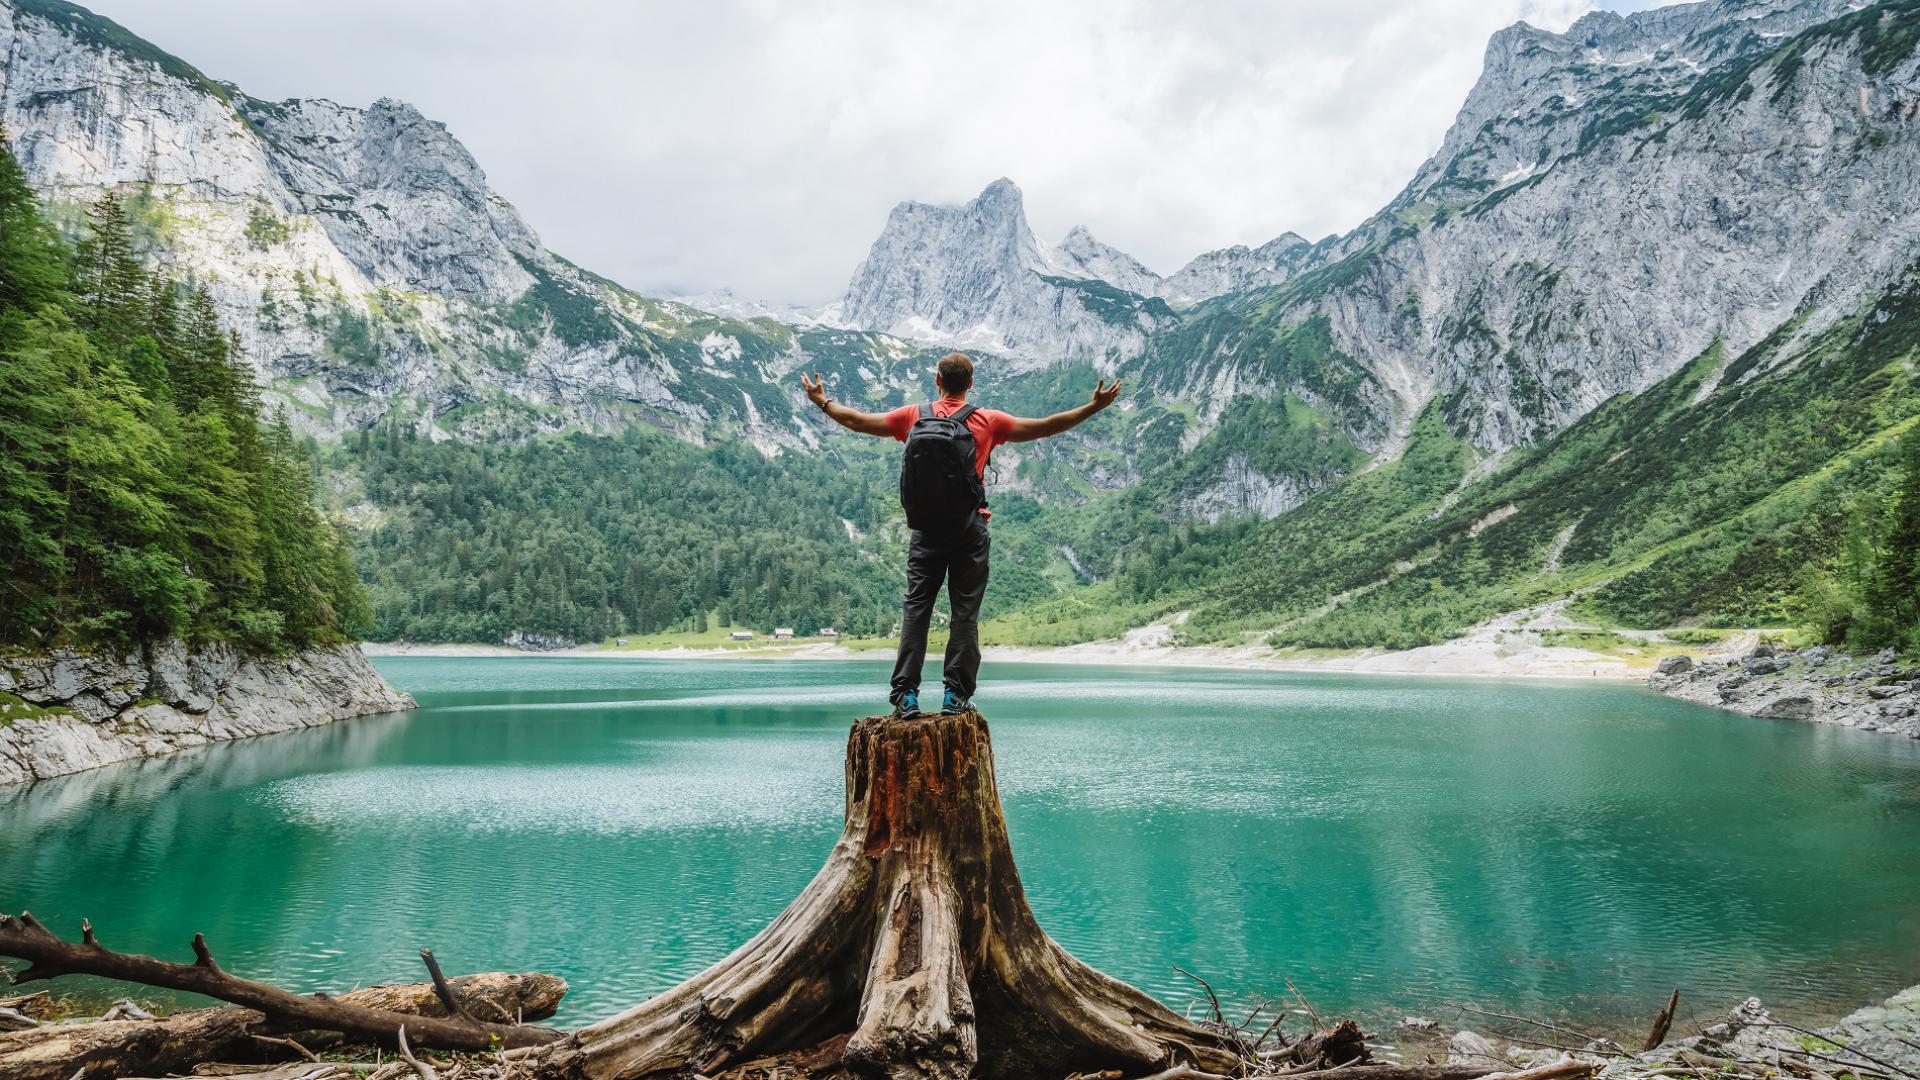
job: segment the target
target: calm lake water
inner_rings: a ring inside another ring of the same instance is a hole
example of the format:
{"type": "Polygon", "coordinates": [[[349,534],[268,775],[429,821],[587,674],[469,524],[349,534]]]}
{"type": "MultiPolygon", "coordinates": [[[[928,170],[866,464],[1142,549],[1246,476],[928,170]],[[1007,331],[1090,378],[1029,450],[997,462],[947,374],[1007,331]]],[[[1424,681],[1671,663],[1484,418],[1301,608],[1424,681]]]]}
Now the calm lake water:
{"type": "MultiPolygon", "coordinates": [[[[1185,1009],[1193,988],[1171,966],[1196,970],[1239,1003],[1285,992],[1288,977],[1321,1009],[1387,1021],[1409,1011],[1450,1019],[1449,1001],[1640,1028],[1674,985],[1697,1016],[1751,992],[1777,1007],[1832,1013],[1920,980],[1920,748],[1908,740],[1734,716],[1614,685],[989,664],[978,701],[993,723],[1001,785],[1018,862],[1039,921],[1074,954],[1185,1009]]],[[[678,982],[753,935],[806,884],[839,832],[846,725],[881,702],[882,663],[396,658],[378,665],[423,708],[0,791],[0,910],[28,909],[65,932],[89,916],[108,945],[184,958],[197,929],[227,969],[307,989],[423,977],[414,950],[430,945],[450,971],[545,969],[573,983],[561,1021],[580,1024],[678,982]]]]}

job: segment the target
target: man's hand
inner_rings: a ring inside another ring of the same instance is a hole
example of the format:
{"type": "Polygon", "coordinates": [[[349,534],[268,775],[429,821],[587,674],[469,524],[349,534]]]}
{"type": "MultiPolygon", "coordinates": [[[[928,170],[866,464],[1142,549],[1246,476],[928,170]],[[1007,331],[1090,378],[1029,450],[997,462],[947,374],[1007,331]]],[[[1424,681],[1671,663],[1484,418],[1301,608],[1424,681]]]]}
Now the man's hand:
{"type": "Polygon", "coordinates": [[[820,373],[814,372],[811,382],[803,371],[802,376],[803,387],[807,397],[815,407],[825,410],[828,400],[820,373]]]}
{"type": "Polygon", "coordinates": [[[885,415],[860,411],[828,400],[821,373],[815,372],[810,380],[803,371],[802,376],[803,388],[808,399],[832,420],[842,426],[857,433],[883,437],[892,435],[885,415]]]}
{"type": "Polygon", "coordinates": [[[1015,418],[1008,437],[1009,442],[1027,442],[1060,434],[1076,426],[1113,404],[1122,390],[1122,384],[1117,378],[1110,387],[1102,378],[1097,384],[1089,403],[1068,411],[1037,419],[1015,418]]]}

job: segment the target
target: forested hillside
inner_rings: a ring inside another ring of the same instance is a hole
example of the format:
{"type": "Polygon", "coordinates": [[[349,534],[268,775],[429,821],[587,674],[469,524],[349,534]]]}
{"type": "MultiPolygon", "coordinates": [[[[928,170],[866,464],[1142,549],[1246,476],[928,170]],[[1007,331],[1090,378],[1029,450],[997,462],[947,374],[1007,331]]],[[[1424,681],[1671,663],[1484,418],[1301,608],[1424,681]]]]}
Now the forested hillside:
{"type": "Polygon", "coordinates": [[[124,202],[110,192],[94,204],[77,248],[67,245],[47,221],[4,135],[0,132],[0,477],[0,644],[27,647],[137,643],[175,635],[236,641],[255,648],[278,649],[340,639],[360,628],[368,613],[347,547],[315,509],[315,468],[284,422],[259,423],[259,393],[250,367],[235,356],[205,288],[143,269],[124,202]]]}
{"type": "Polygon", "coordinates": [[[1116,568],[1096,592],[1040,605],[999,628],[1005,638],[1075,641],[1185,611],[1182,633],[1191,641],[1263,640],[1306,647],[1416,646],[1442,641],[1493,615],[1570,598],[1569,612],[1604,627],[1810,625],[1829,638],[1864,645],[1920,645],[1913,584],[1920,567],[1920,439],[1910,434],[1920,419],[1920,270],[1918,265],[1895,291],[1797,349],[1786,330],[1735,358],[1716,345],[1643,395],[1621,395],[1542,445],[1489,461],[1449,432],[1436,408],[1422,415],[1402,456],[1344,482],[1267,525],[1185,526],[1154,513],[1149,490],[1125,493],[1042,524],[1054,542],[1075,545],[1084,560],[1116,568]]]}

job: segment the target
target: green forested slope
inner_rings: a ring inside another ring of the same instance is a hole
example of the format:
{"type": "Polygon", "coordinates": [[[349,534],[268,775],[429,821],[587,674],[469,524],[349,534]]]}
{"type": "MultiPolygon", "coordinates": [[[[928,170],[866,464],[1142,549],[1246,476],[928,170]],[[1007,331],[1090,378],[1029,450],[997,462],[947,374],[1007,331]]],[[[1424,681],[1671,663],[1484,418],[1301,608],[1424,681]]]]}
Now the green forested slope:
{"type": "Polygon", "coordinates": [[[1920,270],[1919,266],[1888,296],[1810,341],[1793,340],[1790,326],[1737,358],[1716,347],[1655,387],[1611,401],[1561,434],[1486,468],[1446,428],[1436,408],[1422,416],[1404,456],[1347,480],[1266,525],[1180,526],[1124,495],[1045,527],[1067,542],[1112,543],[1119,572],[1103,585],[1098,604],[1066,596],[1001,621],[997,637],[1069,640],[1112,633],[1117,611],[1130,623],[1190,610],[1182,631],[1195,642],[1265,638],[1278,645],[1407,647],[1441,641],[1494,614],[1570,597],[1574,613],[1608,626],[1814,624],[1829,636],[1918,644],[1910,589],[1920,552],[1906,533],[1920,500],[1920,439],[1901,438],[1920,415],[1914,365],[1920,361],[1920,270]]]}
{"type": "MultiPolygon", "coordinates": [[[[374,637],[426,641],[498,641],[517,631],[586,642],[616,635],[705,629],[710,614],[722,625],[791,626],[806,635],[825,625],[856,635],[887,634],[898,620],[904,550],[895,487],[893,445],[841,432],[820,454],[786,453],[772,459],[745,445],[694,446],[643,427],[616,438],[579,433],[512,444],[432,443],[392,426],[352,438],[329,462],[351,483],[341,497],[374,509],[358,549],[375,605],[374,637]]],[[[1054,592],[1045,554],[1022,544],[1018,521],[1037,509],[1030,500],[1015,500],[1002,512],[992,611],[1005,611],[1054,592]]]]}
{"type": "Polygon", "coordinates": [[[256,648],[282,648],[338,639],[365,621],[366,607],[347,548],[314,508],[315,470],[284,424],[259,424],[257,387],[216,320],[207,292],[143,270],[123,205],[111,195],[97,203],[82,243],[72,250],[50,228],[0,132],[0,567],[0,644],[22,647],[132,643],[172,635],[234,640],[256,648]]]}
{"type": "MultiPolygon", "coordinates": [[[[1292,399],[1238,404],[1196,447],[1179,449],[1183,419],[1163,403],[1102,416],[1049,453],[995,469],[1001,488],[1041,493],[997,495],[990,642],[1057,644],[1103,637],[1181,611],[1186,640],[1326,647],[1407,647],[1438,642],[1498,613],[1571,597],[1573,613],[1607,626],[1818,624],[1833,636],[1891,642],[1912,629],[1889,583],[1913,572],[1912,543],[1898,540],[1903,505],[1920,505],[1920,484],[1901,480],[1903,433],[1919,415],[1920,271],[1882,299],[1811,340],[1793,340],[1790,326],[1737,358],[1715,347],[1646,393],[1620,396],[1545,443],[1488,463],[1449,431],[1439,404],[1420,417],[1402,456],[1366,469],[1334,421],[1292,399]],[[1330,486],[1275,520],[1194,521],[1187,502],[1234,455],[1324,477],[1330,486]],[[1075,477],[1140,467],[1121,489],[1096,494],[1075,477]]],[[[821,451],[768,457],[738,445],[700,448],[643,430],[618,439],[581,435],[488,447],[418,441],[391,429],[349,440],[336,462],[377,514],[360,547],[377,606],[376,634],[422,640],[498,640],[515,629],[585,640],[621,633],[704,627],[708,612],[740,624],[885,633],[897,619],[901,548],[892,445],[830,432],[821,451]]],[[[981,388],[992,403],[1038,414],[1075,402],[1092,371],[1076,364],[981,388]]]]}

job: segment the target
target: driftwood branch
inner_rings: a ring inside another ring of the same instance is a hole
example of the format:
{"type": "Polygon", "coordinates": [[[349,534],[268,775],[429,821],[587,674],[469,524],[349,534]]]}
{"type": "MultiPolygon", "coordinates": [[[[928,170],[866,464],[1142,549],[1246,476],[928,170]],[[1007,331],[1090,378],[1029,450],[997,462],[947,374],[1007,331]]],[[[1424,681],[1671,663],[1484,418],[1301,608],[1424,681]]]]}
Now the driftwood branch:
{"type": "Polygon", "coordinates": [[[21,915],[0,917],[0,955],[28,961],[29,967],[11,977],[16,984],[74,974],[84,974],[205,996],[255,1009],[286,1028],[340,1031],[393,1045],[403,1024],[419,1045],[454,1050],[481,1050],[541,1045],[561,1037],[555,1030],[528,1025],[487,1023],[462,1013],[445,1017],[413,1016],[346,1003],[323,995],[303,996],[266,984],[232,975],[219,968],[202,934],[193,938],[194,964],[180,964],[105,948],[95,939],[90,924],[83,924],[81,943],[65,942],[24,911],[21,915]]]}
{"type": "Polygon", "coordinates": [[[436,994],[450,1018],[471,1018],[453,992],[436,959],[431,950],[422,948],[419,953],[429,973],[436,994]]]}
{"type": "MultiPolygon", "coordinates": [[[[299,1031],[270,1023],[260,1011],[233,1005],[179,1011],[157,1019],[66,1024],[45,1023],[27,1030],[0,1033],[0,1076],[10,1080],[71,1080],[75,1077],[148,1076],[188,1072],[205,1063],[275,1056],[277,1046],[296,1054],[352,1048],[355,1039],[332,1031],[299,1031]]],[[[448,983],[466,1010],[508,1015],[519,1011],[541,1020],[554,1014],[566,991],[565,981],[547,974],[487,973],[452,977],[448,983]]],[[[349,1005],[423,1016],[439,1016],[444,1008],[430,983],[371,986],[339,995],[336,1000],[349,1005]]],[[[45,994],[24,1002],[44,1010],[45,994]]]]}
{"type": "Polygon", "coordinates": [[[421,1062],[412,1052],[408,1043],[406,1026],[402,1025],[399,1029],[397,1035],[398,1052],[406,1063],[417,1073],[422,1080],[439,1080],[438,1074],[432,1067],[421,1062]]]}
{"type": "Polygon", "coordinates": [[[1210,1004],[1214,1023],[1217,1027],[1224,1029],[1229,1027],[1223,1013],[1220,1001],[1211,984],[1203,978],[1175,964],[1173,970],[1197,983],[1204,991],[1210,1004]]]}
{"type": "Polygon", "coordinates": [[[1666,1005],[1656,1016],[1649,1034],[1642,1048],[1642,1053],[1656,1049],[1665,1041],[1676,1013],[1679,999],[1679,988],[1674,988],[1666,1005]]]}

